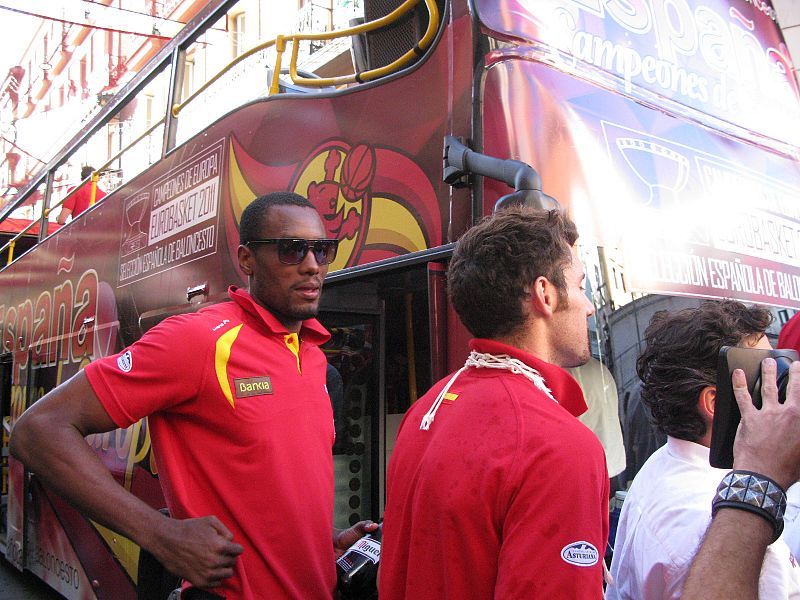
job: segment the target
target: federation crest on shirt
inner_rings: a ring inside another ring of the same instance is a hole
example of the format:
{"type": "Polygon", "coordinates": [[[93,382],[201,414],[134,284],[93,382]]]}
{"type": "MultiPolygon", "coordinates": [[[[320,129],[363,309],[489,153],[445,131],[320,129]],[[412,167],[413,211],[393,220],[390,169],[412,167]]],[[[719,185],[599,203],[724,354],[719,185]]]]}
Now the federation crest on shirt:
{"type": "Polygon", "coordinates": [[[590,543],[585,541],[578,541],[567,545],[561,550],[561,556],[564,561],[570,564],[583,567],[588,567],[597,564],[599,557],[599,553],[595,547],[590,543]]]}
{"type": "Polygon", "coordinates": [[[132,367],[132,354],[130,350],[128,350],[117,358],[117,365],[119,369],[126,373],[131,371],[132,367]]]}

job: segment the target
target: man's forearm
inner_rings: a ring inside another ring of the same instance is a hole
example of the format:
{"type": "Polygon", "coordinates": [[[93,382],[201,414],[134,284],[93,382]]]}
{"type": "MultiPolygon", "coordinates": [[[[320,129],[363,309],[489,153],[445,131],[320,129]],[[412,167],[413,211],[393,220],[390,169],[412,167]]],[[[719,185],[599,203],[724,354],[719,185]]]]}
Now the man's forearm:
{"type": "Polygon", "coordinates": [[[88,445],[80,432],[69,426],[61,425],[57,427],[38,428],[36,421],[14,430],[12,437],[12,452],[39,479],[87,516],[145,546],[151,545],[153,532],[164,517],[125,489],[119,484],[88,445]]]}
{"type": "Polygon", "coordinates": [[[707,532],[706,537],[691,567],[682,595],[682,600],[726,600],[733,597],[739,600],[758,600],[758,580],[767,547],[771,543],[774,530],[770,523],[762,517],[746,511],[724,508],[716,514],[707,532]]]}

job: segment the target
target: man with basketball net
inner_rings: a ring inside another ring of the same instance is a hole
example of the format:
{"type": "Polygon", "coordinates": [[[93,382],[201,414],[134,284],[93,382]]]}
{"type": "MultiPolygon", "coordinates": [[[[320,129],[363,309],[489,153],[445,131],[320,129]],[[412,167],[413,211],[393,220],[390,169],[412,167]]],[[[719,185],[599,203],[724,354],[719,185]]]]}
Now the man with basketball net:
{"type": "Polygon", "coordinates": [[[406,413],[389,463],[379,593],[381,600],[491,598],[530,598],[599,600],[602,596],[603,553],[608,533],[608,479],[603,449],[595,435],[575,417],[587,409],[578,383],[561,368],[583,365],[590,357],[586,319],[595,312],[583,288],[584,270],[574,248],[577,234],[574,224],[561,212],[516,208],[503,210],[469,230],[458,242],[448,272],[448,292],[460,319],[475,337],[465,367],[439,382],[406,413]]]}

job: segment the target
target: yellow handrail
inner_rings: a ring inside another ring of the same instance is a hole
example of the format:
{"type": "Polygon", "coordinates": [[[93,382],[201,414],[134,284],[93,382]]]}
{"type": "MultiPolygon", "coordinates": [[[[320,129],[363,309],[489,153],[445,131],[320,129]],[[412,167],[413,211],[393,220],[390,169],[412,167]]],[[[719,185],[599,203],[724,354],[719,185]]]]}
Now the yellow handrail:
{"type": "Polygon", "coordinates": [[[298,75],[296,65],[299,46],[296,42],[303,40],[319,40],[334,39],[346,34],[351,35],[373,30],[392,23],[418,4],[420,0],[407,0],[395,10],[380,19],[345,30],[315,34],[297,34],[293,36],[294,40],[290,65],[290,76],[294,84],[314,87],[333,86],[356,82],[360,83],[372,80],[395,72],[425,51],[432,42],[434,38],[439,25],[439,18],[438,7],[435,0],[424,0],[429,14],[428,27],[417,45],[392,62],[384,66],[354,74],[327,78],[305,78],[298,75]]]}
{"type": "Polygon", "coordinates": [[[91,177],[91,181],[90,198],[89,206],[93,206],[96,201],[97,183],[99,178],[99,174],[97,172],[93,172],[91,177]]]}
{"type": "Polygon", "coordinates": [[[235,65],[254,54],[275,44],[277,39],[281,39],[279,35],[278,38],[263,43],[250,49],[233,60],[190,95],[182,102],[173,104],[172,109],[172,113],[173,117],[177,118],[179,113],[183,108],[187,104],[194,100],[198,95],[204,91],[235,65]]]}
{"type": "Polygon", "coordinates": [[[407,0],[390,13],[378,19],[342,30],[319,33],[304,34],[300,33],[284,36],[280,35],[273,39],[252,48],[233,60],[181,102],[172,105],[172,116],[177,118],[182,109],[214,83],[235,65],[256,53],[275,45],[277,54],[275,67],[270,87],[270,94],[278,94],[282,57],[288,42],[292,42],[292,51],[289,70],[292,82],[309,87],[321,87],[368,81],[394,72],[424,52],[432,42],[439,25],[439,14],[436,0],[424,0],[429,14],[428,27],[416,46],[391,63],[382,67],[348,75],[328,78],[308,78],[300,77],[297,72],[297,60],[300,41],[310,41],[329,40],[352,36],[379,29],[395,22],[419,4],[421,0],[407,0]]]}

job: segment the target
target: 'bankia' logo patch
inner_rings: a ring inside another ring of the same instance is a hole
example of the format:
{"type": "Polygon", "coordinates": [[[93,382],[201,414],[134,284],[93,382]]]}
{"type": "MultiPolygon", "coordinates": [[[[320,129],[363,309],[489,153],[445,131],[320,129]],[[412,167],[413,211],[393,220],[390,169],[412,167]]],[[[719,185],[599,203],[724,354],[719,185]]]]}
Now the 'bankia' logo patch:
{"type": "Polygon", "coordinates": [[[117,364],[120,369],[124,372],[130,372],[132,368],[132,354],[129,349],[117,358],[117,364]]]}
{"type": "Polygon", "coordinates": [[[597,564],[599,557],[599,553],[595,547],[590,543],[585,541],[576,541],[564,547],[561,552],[561,556],[564,561],[570,564],[583,567],[588,567],[597,564]]]}
{"type": "Polygon", "coordinates": [[[240,378],[234,379],[236,397],[241,398],[267,394],[273,394],[271,379],[268,375],[263,377],[240,378]]]}

